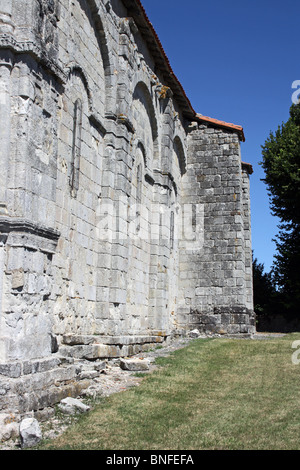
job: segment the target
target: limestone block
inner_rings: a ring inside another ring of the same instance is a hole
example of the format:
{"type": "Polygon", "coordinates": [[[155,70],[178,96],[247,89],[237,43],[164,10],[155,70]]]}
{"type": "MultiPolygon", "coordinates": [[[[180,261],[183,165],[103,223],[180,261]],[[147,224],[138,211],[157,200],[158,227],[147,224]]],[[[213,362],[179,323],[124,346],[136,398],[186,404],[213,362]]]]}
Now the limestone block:
{"type": "Polygon", "coordinates": [[[63,338],[63,343],[71,346],[76,345],[86,345],[91,344],[95,342],[95,338],[94,336],[82,335],[75,335],[71,334],[69,335],[64,335],[63,338]]]}
{"type": "Polygon", "coordinates": [[[7,376],[7,377],[16,378],[20,377],[20,376],[22,372],[22,367],[21,363],[17,362],[13,362],[11,363],[6,363],[0,364],[0,375],[7,376]]]}
{"type": "Polygon", "coordinates": [[[75,398],[70,397],[66,397],[68,398],[63,399],[58,406],[61,411],[66,414],[70,414],[72,415],[78,413],[85,413],[89,411],[90,407],[86,405],[80,400],[75,398]]]}
{"type": "MultiPolygon", "coordinates": [[[[121,0],[112,1],[80,2],[31,0],[35,7],[44,5],[36,16],[31,8],[21,13],[21,0],[0,0],[0,21],[3,32],[9,32],[16,24],[14,41],[3,55],[1,70],[3,111],[0,118],[5,133],[2,144],[3,163],[0,175],[0,212],[4,201],[10,216],[0,223],[0,232],[8,236],[7,242],[0,239],[0,302],[1,309],[0,366],[0,401],[32,409],[65,397],[67,382],[71,393],[84,376],[94,377],[96,370],[87,368],[78,373],[80,359],[87,359],[90,365],[99,359],[109,357],[130,357],[158,342],[154,328],[177,334],[181,331],[195,335],[194,328],[216,332],[232,323],[232,331],[245,329],[252,317],[241,310],[212,312],[215,306],[244,305],[246,296],[251,307],[251,262],[249,195],[248,180],[241,185],[241,165],[238,134],[233,131],[183,119],[181,101],[173,92],[173,80],[160,83],[155,73],[160,67],[148,47],[152,32],[141,37],[121,0]],[[177,217],[173,223],[174,232],[170,238],[170,210],[175,192],[179,207],[196,208],[196,213],[181,212],[182,239],[177,239],[177,217]],[[70,175],[75,168],[80,174],[76,196],[70,192],[70,175]],[[74,104],[79,97],[82,103],[82,120],[74,117],[74,104]],[[143,148],[140,154],[143,175],[134,174],[138,163],[137,144],[143,148]],[[68,368],[64,365],[73,359],[76,366],[68,368]],[[72,157],[80,158],[72,170],[72,157]],[[21,52],[23,60],[15,60],[14,56],[21,52]],[[142,206],[138,220],[136,214],[140,202],[142,206]],[[11,143],[14,158],[9,159],[11,143]],[[139,240],[135,230],[140,223],[139,240]],[[103,23],[99,34],[98,22],[103,23]],[[171,237],[175,245],[170,249],[171,237]],[[245,245],[249,255],[245,259],[245,245]],[[202,232],[205,220],[205,237],[202,232]],[[172,150],[178,158],[172,158],[172,150]]],[[[124,362],[122,367],[142,369],[143,360],[124,362]]],[[[133,7],[132,16],[140,15],[133,7]]]]}
{"type": "Polygon", "coordinates": [[[198,329],[195,329],[189,332],[189,337],[192,338],[198,338],[200,335],[200,333],[198,329]]]}
{"type": "Polygon", "coordinates": [[[94,360],[109,357],[119,357],[117,351],[113,351],[113,349],[118,349],[115,347],[108,347],[107,345],[99,344],[83,344],[79,345],[75,345],[70,347],[69,346],[60,348],[60,354],[67,357],[72,357],[81,359],[94,360]]]}
{"type": "Polygon", "coordinates": [[[20,426],[18,420],[19,422],[19,418],[15,415],[11,413],[7,414],[8,413],[1,413],[0,416],[0,442],[3,442],[8,440],[19,436],[19,430],[20,426]]]}
{"type": "Polygon", "coordinates": [[[24,273],[22,269],[18,270],[13,271],[12,276],[12,289],[18,289],[23,288],[24,284],[24,273]]]}
{"type": "Polygon", "coordinates": [[[149,360],[137,358],[138,359],[121,359],[120,361],[120,365],[121,369],[129,371],[145,371],[149,370],[150,366],[150,364],[149,360]]]}

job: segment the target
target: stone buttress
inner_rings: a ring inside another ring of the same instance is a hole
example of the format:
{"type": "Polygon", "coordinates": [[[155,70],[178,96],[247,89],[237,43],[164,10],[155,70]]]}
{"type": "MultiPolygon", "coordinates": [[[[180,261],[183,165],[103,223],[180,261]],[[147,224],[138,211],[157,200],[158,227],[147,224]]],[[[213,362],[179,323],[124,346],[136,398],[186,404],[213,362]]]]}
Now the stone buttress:
{"type": "Polygon", "coordinates": [[[248,335],[255,332],[255,318],[253,310],[251,234],[249,176],[252,172],[252,166],[241,162],[240,142],[244,140],[242,128],[197,114],[197,120],[191,124],[188,140],[188,156],[187,171],[183,179],[183,203],[194,205],[195,212],[194,219],[195,237],[190,237],[192,241],[182,239],[180,251],[180,276],[181,298],[179,310],[182,324],[197,328],[202,332],[208,332],[220,334],[239,334],[248,335]]]}

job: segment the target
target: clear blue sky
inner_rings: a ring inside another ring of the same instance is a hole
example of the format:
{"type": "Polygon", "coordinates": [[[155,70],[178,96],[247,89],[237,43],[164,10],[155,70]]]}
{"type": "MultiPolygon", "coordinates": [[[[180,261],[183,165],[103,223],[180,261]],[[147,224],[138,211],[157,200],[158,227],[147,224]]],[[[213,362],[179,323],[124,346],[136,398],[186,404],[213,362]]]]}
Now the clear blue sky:
{"type": "Polygon", "coordinates": [[[266,186],[261,180],[265,175],[258,163],[261,161],[261,148],[270,133],[289,118],[289,109],[292,103],[292,83],[296,80],[300,80],[300,37],[299,32],[300,0],[216,0],[212,1],[194,0],[142,0],[143,5],[160,39],[173,70],[183,87],[194,109],[201,114],[243,126],[246,140],[242,145],[242,160],[252,164],[254,169],[251,181],[252,241],[255,257],[265,265],[265,271],[270,271],[276,247],[272,240],[278,232],[278,220],[270,214],[269,199],[266,186]]]}

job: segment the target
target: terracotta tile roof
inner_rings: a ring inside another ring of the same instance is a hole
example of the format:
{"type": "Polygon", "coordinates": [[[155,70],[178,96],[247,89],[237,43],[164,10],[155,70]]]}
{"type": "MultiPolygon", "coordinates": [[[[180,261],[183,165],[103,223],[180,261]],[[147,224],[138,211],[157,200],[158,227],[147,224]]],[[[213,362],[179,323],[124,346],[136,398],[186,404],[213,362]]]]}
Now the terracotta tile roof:
{"type": "Polygon", "coordinates": [[[196,115],[197,120],[198,120],[218,126],[223,128],[230,129],[239,133],[240,137],[243,142],[245,142],[245,138],[243,128],[244,127],[230,123],[205,116],[198,114],[196,115]]]}

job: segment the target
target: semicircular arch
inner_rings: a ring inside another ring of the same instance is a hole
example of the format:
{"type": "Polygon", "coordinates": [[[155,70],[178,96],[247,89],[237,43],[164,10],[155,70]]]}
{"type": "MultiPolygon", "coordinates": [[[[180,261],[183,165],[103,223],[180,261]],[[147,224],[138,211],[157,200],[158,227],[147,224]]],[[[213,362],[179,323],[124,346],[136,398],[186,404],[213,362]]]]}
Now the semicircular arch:
{"type": "Polygon", "coordinates": [[[158,136],[158,128],[156,115],[151,95],[147,86],[145,82],[139,81],[136,85],[133,94],[133,101],[138,99],[144,107],[146,111],[151,125],[152,133],[152,140],[155,141],[158,136]]]}
{"type": "Polygon", "coordinates": [[[181,177],[186,171],[186,158],[184,148],[182,141],[178,135],[176,135],[173,141],[173,148],[174,152],[177,157],[178,164],[180,171],[181,177]]]}

